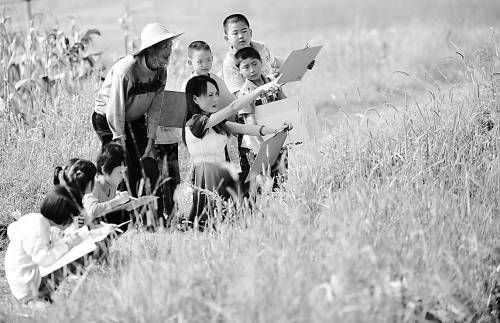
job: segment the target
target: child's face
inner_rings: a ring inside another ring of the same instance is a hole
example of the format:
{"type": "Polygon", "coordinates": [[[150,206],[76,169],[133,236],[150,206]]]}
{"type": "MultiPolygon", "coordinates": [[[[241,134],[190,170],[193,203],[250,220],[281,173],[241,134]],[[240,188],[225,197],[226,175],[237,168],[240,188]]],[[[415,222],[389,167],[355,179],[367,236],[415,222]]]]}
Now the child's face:
{"type": "Polygon", "coordinates": [[[114,168],[110,174],[105,174],[107,182],[114,186],[118,186],[124,178],[125,177],[126,167],[122,165],[114,168]]]}
{"type": "Polygon", "coordinates": [[[240,72],[243,77],[251,81],[255,81],[261,77],[262,63],[259,59],[255,58],[248,58],[241,61],[239,67],[240,72]]]}
{"type": "Polygon", "coordinates": [[[197,96],[193,96],[193,100],[200,108],[202,110],[209,113],[213,113],[218,111],[217,105],[219,97],[219,94],[216,88],[212,83],[208,82],[207,85],[207,91],[206,95],[197,96]]]}
{"type": "Polygon", "coordinates": [[[236,22],[232,23],[229,23],[227,27],[227,33],[224,38],[234,50],[240,50],[238,49],[249,47],[252,36],[252,32],[250,28],[246,24],[242,22],[236,22]]]}
{"type": "Polygon", "coordinates": [[[207,50],[196,50],[192,52],[191,56],[188,60],[188,64],[192,66],[193,70],[196,75],[207,75],[210,71],[212,67],[212,63],[213,57],[211,52],[207,50]]]}

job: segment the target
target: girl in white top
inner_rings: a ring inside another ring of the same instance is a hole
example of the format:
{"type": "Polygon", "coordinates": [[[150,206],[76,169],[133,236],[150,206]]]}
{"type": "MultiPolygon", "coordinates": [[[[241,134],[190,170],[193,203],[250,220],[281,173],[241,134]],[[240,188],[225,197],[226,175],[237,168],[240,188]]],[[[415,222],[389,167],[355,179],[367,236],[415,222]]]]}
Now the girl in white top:
{"type": "Polygon", "coordinates": [[[40,213],[31,213],[23,216],[8,226],[8,235],[10,242],[5,255],[5,270],[7,281],[14,297],[25,303],[39,299],[51,301],[51,294],[62,280],[61,272],[41,278],[39,266],[49,266],[55,262],[71,248],[82,241],[78,234],[67,236],[62,240],[52,240],[51,233],[51,227],[64,229],[71,225],[74,217],[79,214],[79,208],[73,200],[68,190],[62,186],[56,186],[53,191],[48,194],[41,204],[40,213]]]}
{"type": "Polygon", "coordinates": [[[225,200],[236,195],[239,189],[237,181],[225,165],[225,148],[230,134],[264,135],[276,133],[291,126],[285,122],[281,127],[275,128],[262,125],[242,124],[226,120],[231,116],[235,115],[237,111],[247,106],[257,98],[262,93],[279,87],[276,81],[265,84],[249,94],[234,101],[220,111],[217,105],[219,97],[217,83],[208,75],[199,75],[190,79],[186,86],[186,97],[188,109],[185,126],[183,130],[183,138],[194,164],[192,181],[195,188],[193,194],[193,203],[189,217],[190,226],[197,224],[200,230],[206,227],[208,216],[213,214],[214,203],[202,190],[214,191],[225,200]]]}

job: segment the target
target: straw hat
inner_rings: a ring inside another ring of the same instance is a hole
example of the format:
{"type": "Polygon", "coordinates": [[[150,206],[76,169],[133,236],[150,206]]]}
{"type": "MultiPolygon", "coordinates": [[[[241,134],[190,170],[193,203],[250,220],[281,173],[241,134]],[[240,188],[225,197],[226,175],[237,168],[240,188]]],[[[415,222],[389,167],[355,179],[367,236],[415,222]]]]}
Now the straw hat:
{"type": "Polygon", "coordinates": [[[178,37],[184,33],[173,33],[168,30],[165,26],[159,23],[150,23],[145,26],[142,31],[140,36],[141,40],[141,46],[139,50],[133,53],[134,56],[140,54],[144,50],[162,41],[169,39],[173,39],[178,37]]]}

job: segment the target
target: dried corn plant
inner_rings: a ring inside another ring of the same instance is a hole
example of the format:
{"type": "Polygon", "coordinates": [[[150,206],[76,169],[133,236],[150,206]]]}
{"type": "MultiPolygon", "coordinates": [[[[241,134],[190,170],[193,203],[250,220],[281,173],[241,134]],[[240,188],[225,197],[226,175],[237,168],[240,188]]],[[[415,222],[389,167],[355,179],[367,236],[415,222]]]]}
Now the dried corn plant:
{"type": "Polygon", "coordinates": [[[29,27],[25,30],[18,30],[13,26],[11,18],[4,9],[0,14],[0,76],[2,80],[0,88],[0,112],[16,123],[31,123],[35,113],[31,113],[36,107],[36,101],[42,98],[53,98],[59,91],[67,91],[73,93],[82,86],[80,82],[102,68],[99,61],[101,53],[92,50],[92,38],[100,35],[100,31],[96,29],[82,31],[78,25],[76,19],[71,19],[71,35],[67,35],[57,27],[48,27],[44,25],[43,17],[31,20],[29,27]]]}

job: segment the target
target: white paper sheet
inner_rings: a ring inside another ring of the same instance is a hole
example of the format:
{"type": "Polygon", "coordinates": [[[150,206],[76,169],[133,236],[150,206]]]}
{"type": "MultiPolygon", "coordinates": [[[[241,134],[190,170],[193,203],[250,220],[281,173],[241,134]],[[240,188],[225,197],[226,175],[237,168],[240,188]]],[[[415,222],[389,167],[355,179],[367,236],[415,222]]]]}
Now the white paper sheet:
{"type": "MultiPolygon", "coordinates": [[[[255,110],[255,116],[257,124],[275,127],[279,127],[285,122],[291,122],[293,127],[288,136],[284,144],[295,143],[301,143],[307,141],[310,137],[308,132],[306,120],[297,97],[290,97],[285,99],[257,106],[255,110]]],[[[264,137],[264,139],[270,138],[272,136],[270,135],[264,137]]]]}
{"type": "Polygon", "coordinates": [[[94,251],[97,247],[92,237],[91,238],[89,234],[81,243],[71,249],[53,264],[51,266],[43,267],[44,266],[39,267],[41,276],[43,277],[66,265],[67,265],[83,256],[84,256],[94,251]]]}

